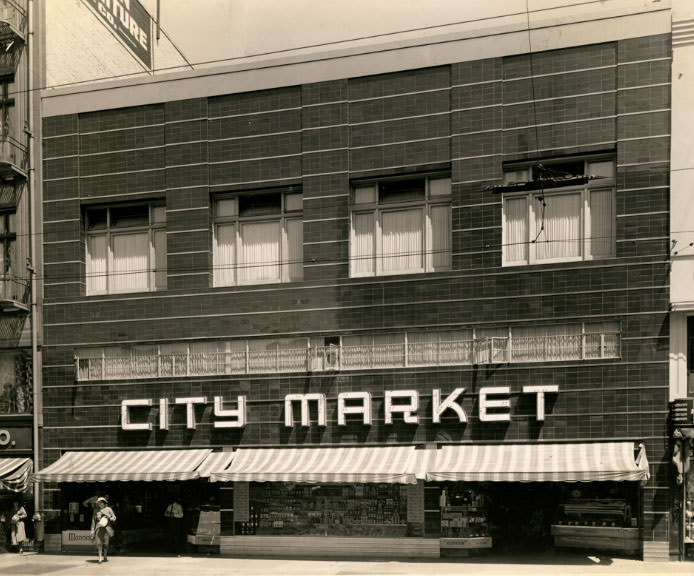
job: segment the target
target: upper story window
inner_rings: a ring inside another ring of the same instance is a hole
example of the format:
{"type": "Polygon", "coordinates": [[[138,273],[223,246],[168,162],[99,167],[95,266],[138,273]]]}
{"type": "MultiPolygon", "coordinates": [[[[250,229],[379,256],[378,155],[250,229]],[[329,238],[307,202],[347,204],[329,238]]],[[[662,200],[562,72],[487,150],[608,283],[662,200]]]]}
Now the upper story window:
{"type": "Polygon", "coordinates": [[[611,159],[602,158],[561,162],[548,162],[531,166],[519,167],[506,171],[503,192],[503,265],[519,265],[607,258],[615,256],[615,162],[611,159]]]}
{"type": "Polygon", "coordinates": [[[302,218],[303,198],[301,192],[285,191],[259,191],[218,197],[214,203],[214,286],[223,286],[297,281],[303,279],[303,225],[302,218]]]}
{"type": "Polygon", "coordinates": [[[156,204],[139,204],[122,206],[90,208],[85,211],[85,226],[87,239],[86,270],[86,295],[150,291],[166,289],[166,213],[165,206],[156,204]]]}
{"type": "Polygon", "coordinates": [[[4,350],[0,355],[0,414],[32,413],[33,399],[31,357],[28,353],[16,349],[14,350],[4,350]]]}
{"type": "Polygon", "coordinates": [[[449,177],[433,176],[370,182],[356,185],[352,191],[351,234],[350,245],[351,277],[426,272],[451,269],[451,181],[449,177]]]}
{"type": "Polygon", "coordinates": [[[5,80],[0,83],[0,138],[5,139],[11,135],[11,127],[12,111],[16,100],[10,94],[10,82],[5,80]]]}
{"type": "Polygon", "coordinates": [[[0,213],[0,260],[2,263],[2,268],[1,272],[3,281],[15,277],[16,265],[16,241],[17,237],[16,230],[16,212],[7,212],[5,213],[0,213]]]}

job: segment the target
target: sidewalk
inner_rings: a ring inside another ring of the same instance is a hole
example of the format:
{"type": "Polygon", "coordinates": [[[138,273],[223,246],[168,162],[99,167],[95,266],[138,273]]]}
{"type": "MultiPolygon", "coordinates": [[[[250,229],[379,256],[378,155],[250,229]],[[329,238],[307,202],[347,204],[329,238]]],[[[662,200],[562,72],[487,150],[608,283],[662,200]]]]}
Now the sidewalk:
{"type": "Polygon", "coordinates": [[[639,560],[581,555],[543,555],[539,557],[509,558],[500,562],[497,558],[422,561],[373,561],[298,559],[255,559],[212,556],[186,555],[182,557],[166,556],[112,556],[108,563],[98,564],[95,556],[42,554],[27,553],[22,555],[0,554],[0,574],[16,576],[31,575],[72,576],[88,575],[169,576],[264,576],[414,576],[483,575],[518,576],[523,574],[572,576],[577,575],[646,575],[663,576],[678,572],[690,574],[694,573],[694,563],[646,563],[639,560]]]}

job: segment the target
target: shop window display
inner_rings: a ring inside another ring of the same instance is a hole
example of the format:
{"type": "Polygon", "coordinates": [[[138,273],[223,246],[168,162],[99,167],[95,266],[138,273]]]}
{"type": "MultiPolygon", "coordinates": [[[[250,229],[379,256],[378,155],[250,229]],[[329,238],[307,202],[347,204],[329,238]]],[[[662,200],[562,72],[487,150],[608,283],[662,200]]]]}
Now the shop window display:
{"type": "Polygon", "coordinates": [[[621,484],[605,483],[594,486],[571,486],[564,489],[557,517],[552,526],[552,532],[556,546],[561,547],[602,549],[633,554],[637,553],[640,545],[639,536],[639,521],[637,487],[632,483],[621,484]]]}
{"type": "Polygon", "coordinates": [[[441,527],[440,531],[442,551],[487,549],[492,547],[492,540],[489,530],[489,523],[487,514],[486,497],[478,486],[455,483],[442,488],[440,500],[441,506],[441,527]]]}
{"type": "Polygon", "coordinates": [[[251,483],[249,498],[249,521],[236,523],[235,531],[237,535],[253,534],[258,535],[303,535],[388,537],[407,536],[407,486],[391,484],[340,484],[318,485],[283,483],[251,483]]]}
{"type": "Polygon", "coordinates": [[[685,558],[688,560],[694,560],[694,474],[691,473],[687,475],[686,492],[684,516],[684,532],[685,558]]]}

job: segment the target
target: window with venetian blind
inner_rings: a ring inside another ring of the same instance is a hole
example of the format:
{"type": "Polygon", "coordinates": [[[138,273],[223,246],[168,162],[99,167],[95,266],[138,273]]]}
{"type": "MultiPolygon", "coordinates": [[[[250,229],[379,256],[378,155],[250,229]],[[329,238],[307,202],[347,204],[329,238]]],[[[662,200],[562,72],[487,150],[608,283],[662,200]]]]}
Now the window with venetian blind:
{"type": "Polygon", "coordinates": [[[228,286],[297,281],[303,279],[303,229],[302,214],[303,200],[301,192],[289,191],[258,191],[247,193],[217,197],[214,202],[214,275],[214,286],[228,286]]]}
{"type": "Polygon", "coordinates": [[[440,176],[414,177],[361,183],[353,187],[352,198],[350,252],[350,271],[352,277],[428,272],[451,269],[451,179],[440,176]]]}
{"type": "Polygon", "coordinates": [[[86,250],[86,295],[152,291],[166,289],[166,211],[164,205],[149,203],[144,204],[91,208],[85,210],[86,250]]]}
{"type": "Polygon", "coordinates": [[[512,191],[514,183],[525,183],[525,190],[517,192],[503,192],[503,266],[611,258],[615,256],[615,164],[613,159],[593,159],[542,163],[543,170],[538,170],[539,166],[514,168],[505,172],[505,183],[512,191]],[[577,185],[583,176],[584,182],[577,185]]]}

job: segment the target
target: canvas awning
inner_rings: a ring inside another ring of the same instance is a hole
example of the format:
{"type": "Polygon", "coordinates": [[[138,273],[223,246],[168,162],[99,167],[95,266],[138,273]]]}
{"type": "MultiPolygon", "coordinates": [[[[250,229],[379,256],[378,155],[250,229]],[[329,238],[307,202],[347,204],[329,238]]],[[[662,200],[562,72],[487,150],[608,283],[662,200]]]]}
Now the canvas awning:
{"type": "Polygon", "coordinates": [[[267,448],[249,449],[243,448],[236,451],[232,462],[226,471],[211,472],[210,481],[296,482],[309,483],[390,483],[415,484],[416,454],[413,446],[392,446],[385,447],[267,448]]]}
{"type": "Polygon", "coordinates": [[[633,442],[582,443],[552,444],[547,443],[483,445],[446,445],[434,451],[422,451],[427,462],[420,464],[420,470],[424,470],[426,481],[480,481],[547,482],[559,481],[570,482],[597,481],[640,481],[649,479],[649,469],[644,447],[640,446],[639,454],[635,457],[633,442]]]}
{"type": "Polygon", "coordinates": [[[197,470],[199,474],[200,478],[209,478],[212,473],[221,473],[226,471],[234,458],[235,452],[228,451],[226,452],[211,452],[200,465],[197,470]]]}
{"type": "Polygon", "coordinates": [[[32,459],[28,458],[21,458],[0,458],[0,490],[15,492],[23,492],[26,490],[33,467],[32,459]]]}
{"type": "Polygon", "coordinates": [[[191,449],[189,450],[151,450],[66,452],[59,460],[33,475],[36,480],[50,482],[96,482],[119,481],[170,481],[195,479],[200,477],[198,468],[210,453],[212,449],[191,449]]]}

